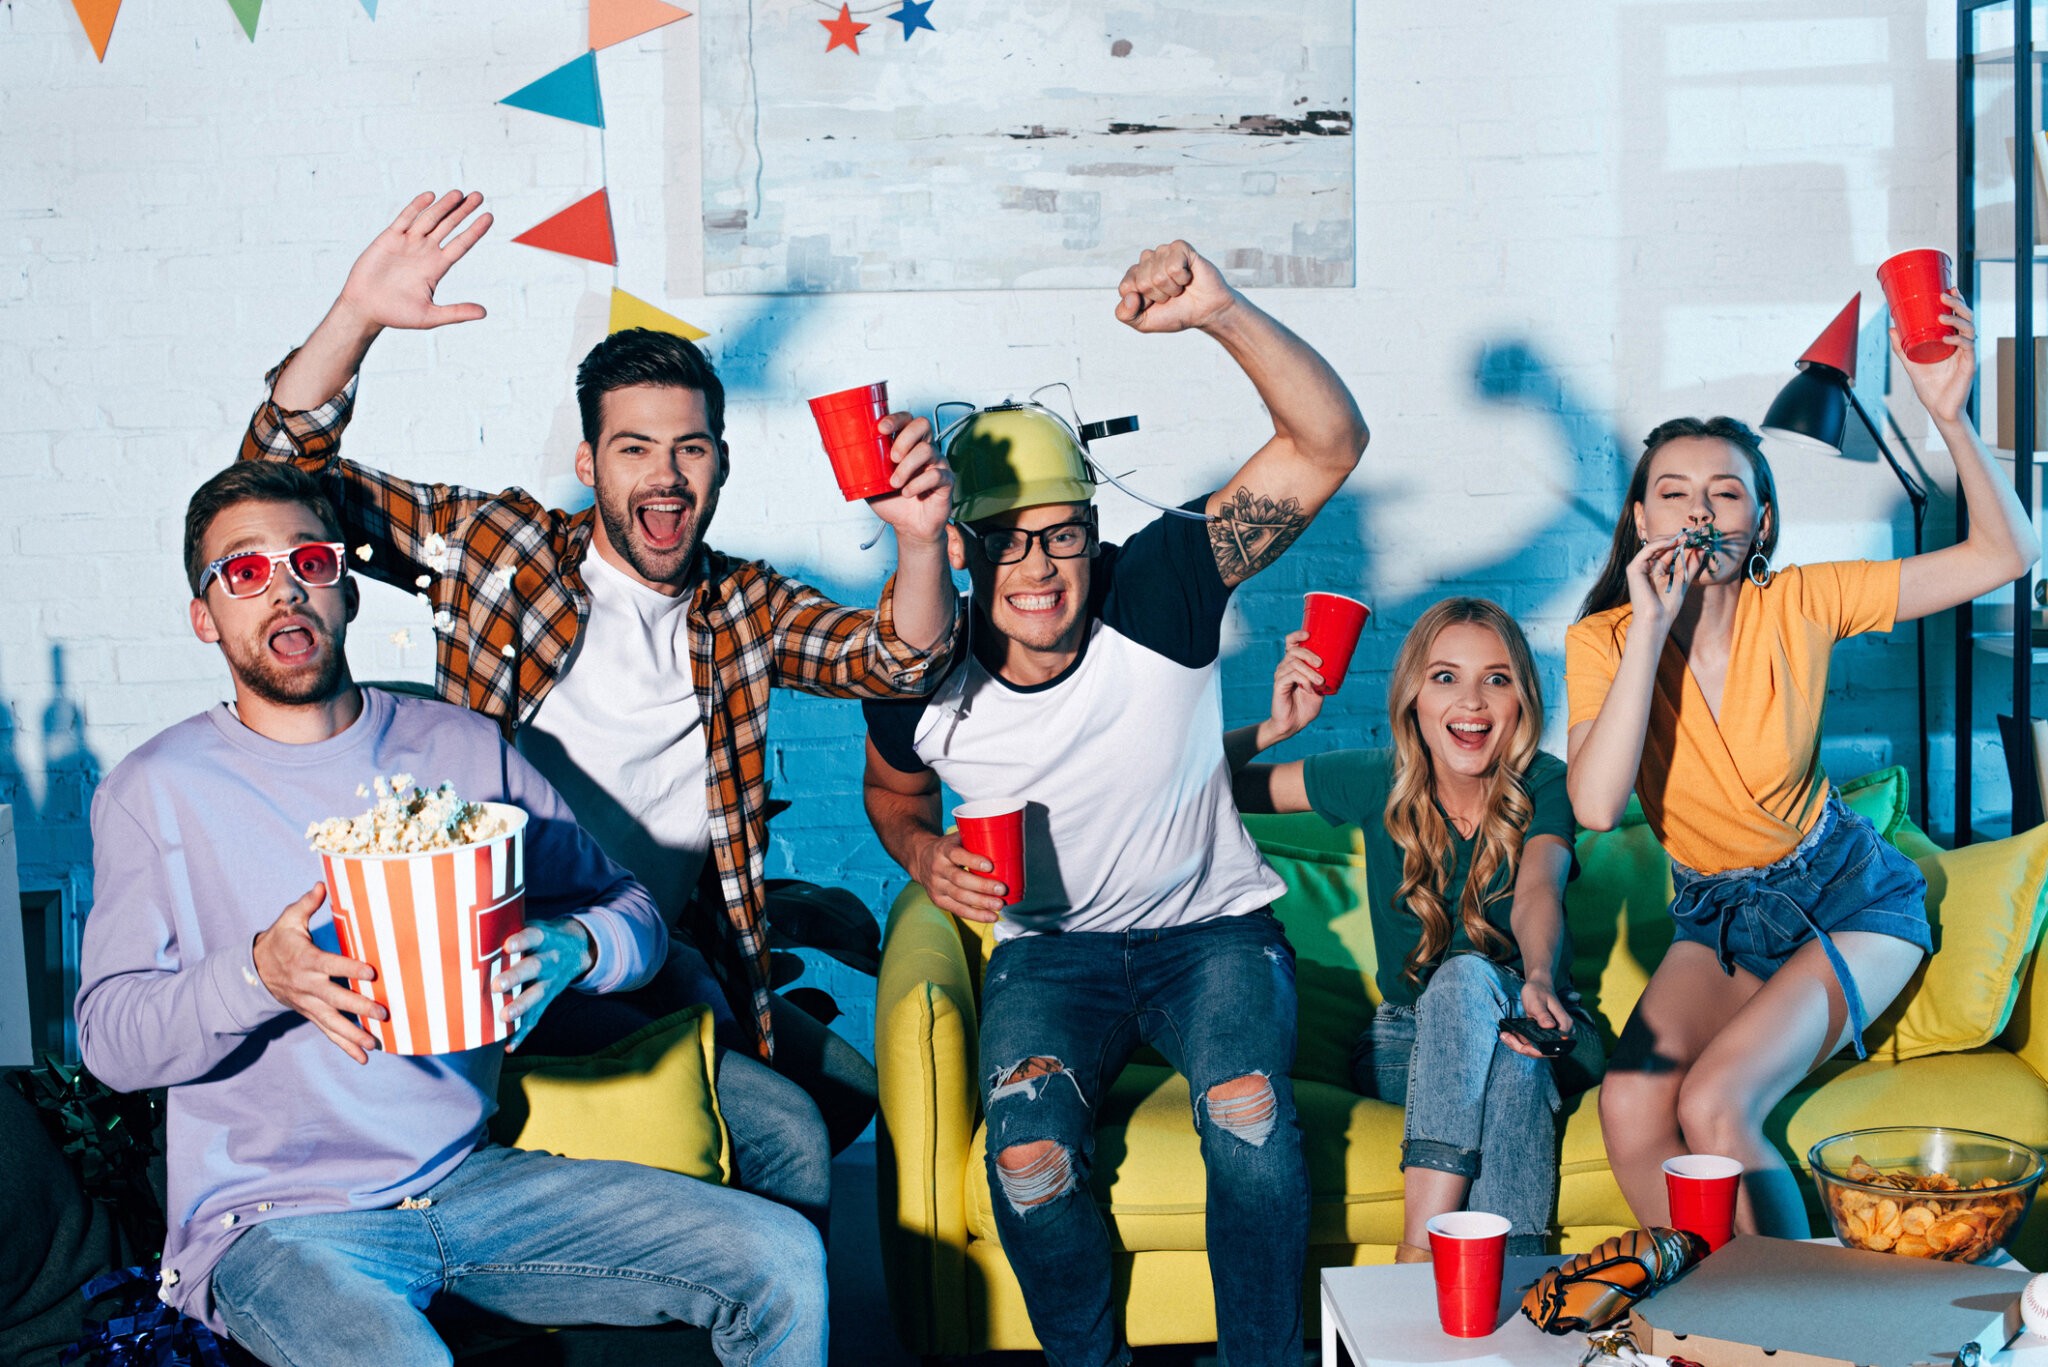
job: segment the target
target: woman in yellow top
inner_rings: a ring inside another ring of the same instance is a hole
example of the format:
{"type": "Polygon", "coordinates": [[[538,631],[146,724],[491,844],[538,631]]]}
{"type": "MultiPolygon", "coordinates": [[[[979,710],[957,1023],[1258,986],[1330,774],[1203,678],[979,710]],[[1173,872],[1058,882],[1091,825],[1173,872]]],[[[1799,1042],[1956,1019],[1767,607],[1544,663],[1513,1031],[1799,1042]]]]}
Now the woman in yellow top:
{"type": "Polygon", "coordinates": [[[1931,945],[1919,871],[1833,795],[1817,758],[1830,655],[1835,641],[1944,610],[2017,579],[2040,555],[2035,530],[1962,412],[1976,369],[1970,310],[1946,295],[1958,341],[1948,359],[1922,366],[1896,356],[1951,452],[1972,524],[1966,541],[1904,560],[1770,568],[1781,520],[1772,479],[1753,432],[1735,419],[1678,419],[1653,430],[1634,472],[1607,564],[1567,637],[1569,794],[1579,823],[1603,831],[1620,820],[1632,789],[1674,865],[1674,941],[1624,1028],[1603,1084],[1600,1108],[1607,1155],[1634,1213],[1645,1225],[1669,1223],[1661,1163],[1685,1152],[1729,1155],[1745,1165],[1737,1229],[1798,1238],[1809,1232],[1798,1185],[1761,1128],[1773,1105],[1847,1041],[1862,1055],[1861,1030],[1901,990],[1931,945]]]}

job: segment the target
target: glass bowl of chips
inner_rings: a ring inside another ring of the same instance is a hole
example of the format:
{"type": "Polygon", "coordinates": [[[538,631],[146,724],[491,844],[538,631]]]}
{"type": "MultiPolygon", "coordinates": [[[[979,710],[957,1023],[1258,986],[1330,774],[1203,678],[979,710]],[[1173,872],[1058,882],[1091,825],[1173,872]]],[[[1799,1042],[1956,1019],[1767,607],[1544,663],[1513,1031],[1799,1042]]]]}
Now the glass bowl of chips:
{"type": "Polygon", "coordinates": [[[1822,1140],[1809,1150],[1808,1161],[1835,1234],[1845,1246],[1945,1261],[1980,1262],[1995,1256],[2010,1240],[2026,1216],[2045,1169],[2041,1155],[2025,1144],[1985,1133],[1935,1126],[1900,1126],[1854,1130],[1822,1140]]]}

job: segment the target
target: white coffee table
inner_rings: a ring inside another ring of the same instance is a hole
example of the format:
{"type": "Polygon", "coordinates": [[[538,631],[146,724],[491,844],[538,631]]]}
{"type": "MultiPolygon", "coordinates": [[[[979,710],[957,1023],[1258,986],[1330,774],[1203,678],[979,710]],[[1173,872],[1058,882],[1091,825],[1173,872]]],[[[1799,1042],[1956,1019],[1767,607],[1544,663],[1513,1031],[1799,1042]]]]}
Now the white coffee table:
{"type": "MultiPolygon", "coordinates": [[[[1444,1334],[1437,1316],[1433,1272],[1429,1263],[1326,1269],[1321,1276],[1323,1367],[1339,1367],[1347,1361],[1359,1367],[1442,1367],[1577,1367],[1586,1344],[1585,1334],[1554,1336],[1542,1332],[1518,1312],[1523,1290],[1543,1272],[1563,1260],[1555,1256],[1508,1257],[1495,1331],[1486,1337],[1463,1339],[1444,1334]]],[[[2048,1367],[2048,1340],[2024,1334],[2003,1352],[1989,1359],[1985,1367],[2048,1367]]],[[[1989,1265],[2018,1266],[2010,1256],[2001,1252],[1989,1265]]],[[[1824,1236],[1811,1242],[1835,1243],[1824,1236]]]]}
{"type": "Polygon", "coordinates": [[[1493,1334],[1477,1338],[1455,1338],[1443,1332],[1438,1318],[1432,1266],[1427,1263],[1328,1269],[1321,1274],[1323,1367],[1337,1367],[1346,1360],[1360,1367],[1418,1367],[1422,1364],[1469,1364],[1473,1367],[1577,1367],[1586,1342],[1584,1335],[1555,1336],[1543,1333],[1518,1312],[1524,1288],[1561,1259],[1544,1255],[1507,1258],[1501,1304],[1493,1334]]]}

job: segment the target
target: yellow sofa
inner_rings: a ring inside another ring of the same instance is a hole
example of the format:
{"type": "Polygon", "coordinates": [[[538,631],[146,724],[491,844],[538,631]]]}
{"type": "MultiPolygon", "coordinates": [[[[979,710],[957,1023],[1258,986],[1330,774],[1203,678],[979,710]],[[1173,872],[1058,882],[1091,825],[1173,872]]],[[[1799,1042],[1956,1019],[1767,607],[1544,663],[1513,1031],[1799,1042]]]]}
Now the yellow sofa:
{"type": "MultiPolygon", "coordinates": [[[[1846,798],[1928,871],[1943,971],[1919,978],[1871,1030],[1872,1059],[1831,1061],[1772,1114],[1770,1134],[1796,1165],[1820,1137],[1877,1124],[1951,1123],[2048,1146],[2048,987],[2033,970],[2048,869],[2048,830],[1947,855],[1904,818],[1904,773],[1889,770],[1845,786],[1846,798]]],[[[1038,1347],[994,1226],[977,1089],[977,1001],[988,941],[980,928],[944,915],[912,884],[891,910],[877,995],[879,1221],[893,1317],[906,1349],[928,1355],[1038,1347]]],[[[1301,1041],[1294,1075],[1313,1198],[1305,1303],[1314,1333],[1320,1268],[1390,1261],[1401,1228],[1400,1109],[1353,1093],[1345,1073],[1348,1049],[1376,1005],[1359,833],[1304,816],[1246,820],[1291,891],[1275,907],[1298,954],[1301,1041]]],[[[1113,1232],[1126,1337],[1136,1345],[1214,1340],[1215,1315],[1204,1245],[1204,1181],[1185,1083],[1155,1056],[1140,1055],[1104,1101],[1092,1185],[1113,1232]]],[[[1581,873],[1567,898],[1577,982],[1610,1042],[1669,942],[1669,862],[1636,813],[1613,832],[1580,836],[1581,873]]],[[[1595,1090],[1567,1101],[1557,1222],[1561,1250],[1576,1251],[1635,1225],[1604,1158],[1595,1090]]],[[[2015,1251],[2034,1267],[2048,1262],[2048,1220],[2037,1207],[2015,1251]]]]}

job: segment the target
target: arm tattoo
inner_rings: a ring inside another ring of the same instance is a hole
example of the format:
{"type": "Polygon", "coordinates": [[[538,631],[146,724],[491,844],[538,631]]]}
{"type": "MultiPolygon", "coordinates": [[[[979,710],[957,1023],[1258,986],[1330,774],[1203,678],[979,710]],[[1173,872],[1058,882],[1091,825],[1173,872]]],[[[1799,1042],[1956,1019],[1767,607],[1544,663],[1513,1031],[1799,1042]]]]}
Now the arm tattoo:
{"type": "Polygon", "coordinates": [[[1313,516],[1294,498],[1274,499],[1257,495],[1240,485],[1209,525],[1209,535],[1218,568],[1226,583],[1235,586],[1271,564],[1298,538],[1313,516]]]}

